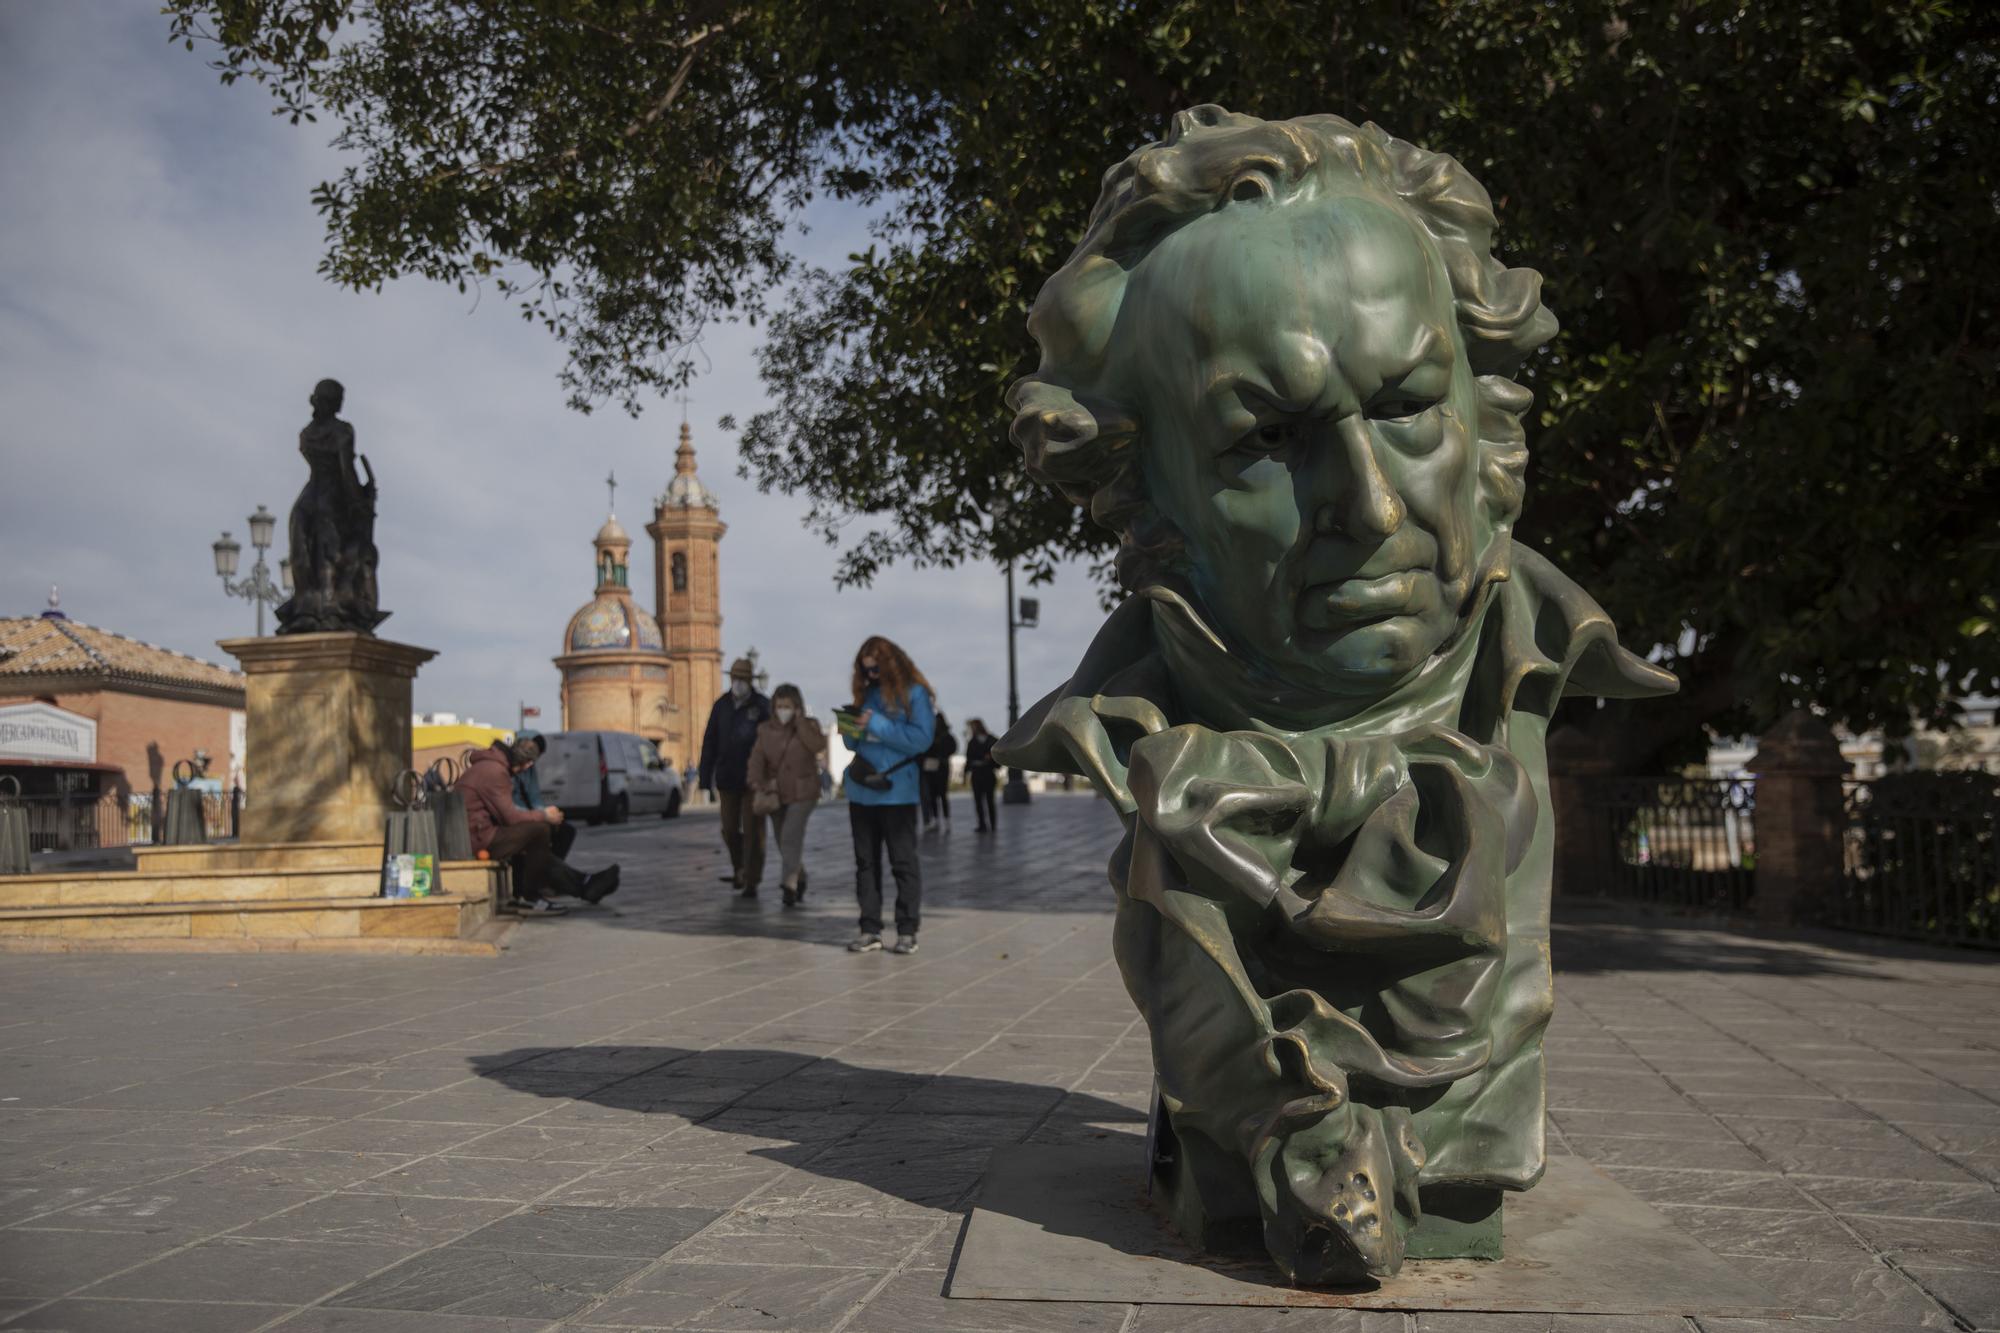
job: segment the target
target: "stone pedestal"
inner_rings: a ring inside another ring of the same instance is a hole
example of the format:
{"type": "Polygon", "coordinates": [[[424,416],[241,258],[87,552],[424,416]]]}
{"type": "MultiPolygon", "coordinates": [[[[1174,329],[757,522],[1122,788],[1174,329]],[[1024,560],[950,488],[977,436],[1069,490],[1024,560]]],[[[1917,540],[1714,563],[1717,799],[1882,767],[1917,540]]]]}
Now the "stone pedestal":
{"type": "Polygon", "coordinates": [[[1813,919],[1820,903],[1839,884],[1843,871],[1843,782],[1848,770],[1834,733],[1823,721],[1802,710],[1792,713],[1759,738],[1758,749],[1748,765],[1756,775],[1755,839],[1756,869],[1754,904],[1758,921],[1773,925],[1789,925],[1813,919]]]}
{"type": "Polygon", "coordinates": [[[225,640],[218,645],[238,659],[247,676],[246,797],[239,837],[244,844],[350,841],[381,838],[392,782],[411,762],[412,682],[419,667],[436,653],[350,631],[225,640]]]}

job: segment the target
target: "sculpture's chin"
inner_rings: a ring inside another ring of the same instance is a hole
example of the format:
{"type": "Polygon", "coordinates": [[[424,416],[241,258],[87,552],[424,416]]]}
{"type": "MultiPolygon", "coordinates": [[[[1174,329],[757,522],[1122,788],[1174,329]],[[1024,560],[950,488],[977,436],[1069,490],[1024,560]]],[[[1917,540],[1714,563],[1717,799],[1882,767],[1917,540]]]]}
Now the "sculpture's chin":
{"type": "Polygon", "coordinates": [[[1403,615],[1387,617],[1343,630],[1324,632],[1301,631],[1297,642],[1313,672],[1342,694],[1385,693],[1421,669],[1443,643],[1451,627],[1438,625],[1429,617],[1403,615]]]}

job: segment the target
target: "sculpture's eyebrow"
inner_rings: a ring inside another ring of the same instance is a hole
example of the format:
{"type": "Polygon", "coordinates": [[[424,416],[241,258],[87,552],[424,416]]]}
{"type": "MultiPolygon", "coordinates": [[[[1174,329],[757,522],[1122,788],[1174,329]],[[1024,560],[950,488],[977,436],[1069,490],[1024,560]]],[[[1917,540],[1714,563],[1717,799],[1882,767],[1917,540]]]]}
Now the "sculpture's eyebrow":
{"type": "MultiPolygon", "coordinates": [[[[1420,371],[1434,369],[1450,372],[1453,362],[1453,353],[1450,341],[1435,324],[1425,324],[1420,326],[1407,351],[1394,357],[1381,371],[1376,388],[1399,386],[1420,371]]],[[[1374,378],[1371,373],[1351,376],[1359,384],[1374,378]]]]}
{"type": "Polygon", "coordinates": [[[1207,362],[1204,397],[1211,402],[1248,394],[1287,414],[1302,414],[1337,403],[1345,388],[1335,349],[1318,336],[1292,336],[1283,340],[1272,355],[1247,357],[1226,353],[1207,362]]]}

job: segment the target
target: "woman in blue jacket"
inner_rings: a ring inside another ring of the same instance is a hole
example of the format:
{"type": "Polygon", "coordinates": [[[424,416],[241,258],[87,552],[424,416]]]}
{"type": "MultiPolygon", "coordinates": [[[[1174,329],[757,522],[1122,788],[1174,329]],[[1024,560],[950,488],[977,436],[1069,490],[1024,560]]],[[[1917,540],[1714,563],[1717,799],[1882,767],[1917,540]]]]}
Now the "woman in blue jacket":
{"type": "Polygon", "coordinates": [[[857,896],[860,908],[859,934],[848,946],[851,952],[882,950],[882,861],[885,848],[896,886],[895,920],[898,939],[892,951],[904,955],[916,953],[922,886],[917,850],[917,821],[921,782],[919,760],[934,742],[935,704],[929,683],[903,650],[889,639],[877,635],[864,641],[854,662],[852,685],[857,735],[847,739],[849,748],[888,781],[886,788],[871,787],[843,773],[857,864],[857,896]]]}

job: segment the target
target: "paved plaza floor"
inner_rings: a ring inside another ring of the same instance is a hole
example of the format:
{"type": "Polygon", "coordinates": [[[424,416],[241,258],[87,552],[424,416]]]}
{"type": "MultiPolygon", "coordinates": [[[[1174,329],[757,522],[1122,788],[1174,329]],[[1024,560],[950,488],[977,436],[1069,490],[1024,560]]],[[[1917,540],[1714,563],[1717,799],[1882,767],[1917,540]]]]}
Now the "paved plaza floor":
{"type": "Polygon", "coordinates": [[[601,909],[523,925],[500,959],[138,955],[0,956],[0,1328],[145,1333],[521,1333],[549,1329],[851,1330],[855,1333],[1100,1330],[1110,1333],[1816,1333],[2000,1327],[2000,961],[1808,936],[1773,938],[1568,914],[1557,928],[1558,1012],[1550,1034],[1552,1148],[1596,1162],[1800,1312],[1793,1322],[986,1302],[941,1297],[966,1208],[993,1145],[1141,1134],[1150,1075],[1147,1041],[1112,966],[1105,864],[1116,823],[1091,799],[1046,797],[980,838],[961,799],[956,830],[923,842],[929,894],[920,954],[847,955],[853,915],[844,808],[821,810],[810,833],[813,891],[803,911],[731,900],[712,817],[586,831],[576,859],[625,863],[625,888],[601,909]]]}

